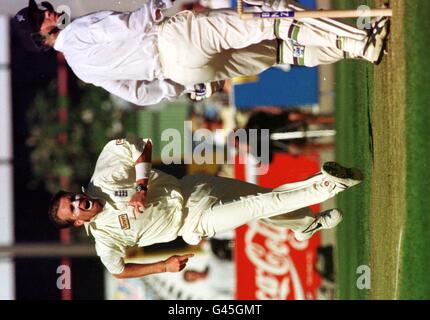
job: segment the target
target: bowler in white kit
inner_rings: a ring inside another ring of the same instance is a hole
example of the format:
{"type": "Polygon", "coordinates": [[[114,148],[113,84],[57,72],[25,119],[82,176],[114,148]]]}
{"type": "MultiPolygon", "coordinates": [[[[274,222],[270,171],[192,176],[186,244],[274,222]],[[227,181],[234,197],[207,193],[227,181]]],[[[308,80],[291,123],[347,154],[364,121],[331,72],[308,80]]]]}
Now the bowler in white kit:
{"type": "Polygon", "coordinates": [[[171,241],[180,236],[190,245],[197,245],[201,240],[238,227],[257,219],[262,219],[266,223],[292,229],[298,241],[308,240],[316,231],[335,227],[342,219],[342,213],[336,209],[331,209],[313,216],[306,207],[322,202],[351,187],[360,183],[364,177],[360,170],[346,168],[334,162],[325,163],[320,172],[304,181],[280,185],[274,189],[269,189],[237,180],[200,174],[188,176],[179,179],[152,168],[151,162],[152,142],[148,139],[139,139],[135,141],[120,139],[111,141],[105,146],[97,161],[93,175],[87,188],[79,193],[60,191],[53,198],[50,205],[49,214],[50,219],[57,227],[62,228],[85,226],[87,233],[94,237],[97,254],[110,273],[119,278],[140,277],[156,273],[182,271],[191,255],[173,256],[166,260],[148,264],[133,264],[124,262],[127,248],[137,246],[144,247],[152,244],[171,241]]]}

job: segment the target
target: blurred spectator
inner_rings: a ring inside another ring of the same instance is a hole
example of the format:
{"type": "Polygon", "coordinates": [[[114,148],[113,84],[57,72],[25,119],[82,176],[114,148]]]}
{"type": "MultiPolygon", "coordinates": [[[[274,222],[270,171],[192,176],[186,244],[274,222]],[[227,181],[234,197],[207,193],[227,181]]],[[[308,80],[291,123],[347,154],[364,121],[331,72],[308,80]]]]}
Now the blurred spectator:
{"type": "Polygon", "coordinates": [[[209,256],[206,268],[202,271],[191,269],[186,269],[183,274],[184,279],[186,282],[193,283],[199,281],[205,281],[208,288],[211,292],[211,297],[214,299],[234,299],[235,293],[236,278],[235,275],[234,250],[235,243],[234,240],[234,232],[227,232],[218,235],[208,241],[207,246],[204,247],[209,256]]]}
{"type": "MultiPolygon", "coordinates": [[[[302,132],[306,133],[310,128],[327,129],[333,129],[334,117],[331,115],[315,115],[311,113],[299,110],[285,110],[274,107],[262,107],[253,110],[244,127],[248,132],[251,129],[263,130],[261,129],[269,129],[271,134],[275,133],[298,132],[302,132]]],[[[299,139],[278,140],[270,139],[270,162],[273,156],[273,152],[287,152],[293,155],[308,155],[325,150],[331,150],[334,146],[332,142],[328,143],[319,143],[317,138],[297,138],[299,139]]],[[[257,150],[249,150],[252,154],[260,155],[259,147],[257,150]]],[[[260,147],[262,142],[259,139],[257,146],[260,147]]],[[[259,133],[258,139],[262,138],[259,133]]]]}

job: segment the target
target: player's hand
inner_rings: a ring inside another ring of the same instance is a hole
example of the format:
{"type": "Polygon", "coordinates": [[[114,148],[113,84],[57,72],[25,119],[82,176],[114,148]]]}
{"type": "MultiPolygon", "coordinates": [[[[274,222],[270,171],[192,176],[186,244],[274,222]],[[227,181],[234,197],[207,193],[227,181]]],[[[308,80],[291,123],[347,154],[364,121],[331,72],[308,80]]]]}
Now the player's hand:
{"type": "Polygon", "coordinates": [[[128,204],[129,205],[134,207],[134,212],[135,218],[138,218],[143,211],[144,211],[144,207],[146,200],[146,196],[147,192],[145,191],[141,191],[134,193],[130,200],[128,204]]]}
{"type": "Polygon", "coordinates": [[[176,255],[172,256],[163,262],[165,262],[165,271],[168,272],[178,272],[184,269],[189,259],[190,258],[194,256],[194,254],[187,254],[183,255],[176,255]]]}
{"type": "Polygon", "coordinates": [[[209,98],[214,93],[222,90],[224,86],[225,82],[226,81],[214,81],[216,82],[212,82],[202,83],[194,85],[193,89],[190,93],[190,99],[196,101],[201,101],[201,100],[209,98]]]}

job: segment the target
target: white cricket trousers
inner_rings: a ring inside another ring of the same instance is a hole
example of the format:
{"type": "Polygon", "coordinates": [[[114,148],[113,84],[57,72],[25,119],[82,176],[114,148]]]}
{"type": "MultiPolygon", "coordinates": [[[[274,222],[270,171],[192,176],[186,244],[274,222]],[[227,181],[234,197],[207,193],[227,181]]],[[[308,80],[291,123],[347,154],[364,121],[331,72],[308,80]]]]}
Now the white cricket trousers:
{"type": "MultiPolygon", "coordinates": [[[[312,67],[320,65],[329,64],[345,59],[350,58],[354,59],[361,58],[366,40],[367,35],[366,31],[354,27],[350,25],[337,20],[326,18],[304,18],[299,21],[295,19],[290,31],[292,41],[285,41],[282,43],[281,50],[282,63],[312,67]],[[337,46],[323,46],[307,45],[307,38],[308,38],[320,33],[329,33],[336,36],[337,46]],[[311,33],[307,32],[310,29],[314,31],[311,33]]],[[[276,1],[272,11],[285,11],[292,10],[299,11],[307,9],[296,4],[292,4],[288,1],[276,1]]]]}
{"type": "Polygon", "coordinates": [[[307,20],[300,22],[290,19],[254,19],[244,20],[240,18],[236,11],[229,9],[222,9],[198,13],[183,11],[164,21],[159,27],[158,40],[158,46],[163,76],[185,86],[198,83],[229,79],[234,77],[259,74],[277,63],[278,46],[277,39],[282,39],[281,54],[280,60],[284,63],[305,65],[310,66],[333,63],[345,57],[345,51],[357,56],[361,53],[364,46],[365,33],[350,27],[345,27],[339,22],[324,21],[319,19],[307,20]],[[345,48],[339,49],[340,43],[345,48]]]}
{"type": "Polygon", "coordinates": [[[233,179],[203,175],[187,176],[180,180],[186,205],[186,215],[184,223],[179,233],[187,243],[195,245],[204,237],[212,237],[217,234],[233,229],[257,219],[263,219],[267,222],[289,228],[295,231],[300,231],[306,228],[314,219],[309,209],[302,209],[309,206],[320,203],[334,196],[342,190],[320,173],[302,182],[286,184],[272,190],[248,183],[233,179]]]}

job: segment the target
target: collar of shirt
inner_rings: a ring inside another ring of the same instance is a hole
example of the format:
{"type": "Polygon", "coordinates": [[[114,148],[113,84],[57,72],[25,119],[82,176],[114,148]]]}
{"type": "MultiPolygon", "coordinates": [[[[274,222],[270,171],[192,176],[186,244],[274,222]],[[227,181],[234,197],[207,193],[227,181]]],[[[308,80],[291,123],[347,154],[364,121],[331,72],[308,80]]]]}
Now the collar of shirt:
{"type": "MultiPolygon", "coordinates": [[[[102,210],[101,212],[92,218],[89,222],[85,222],[84,225],[86,232],[87,236],[91,235],[90,234],[89,228],[91,223],[94,222],[98,215],[102,214],[103,212],[102,210]]],[[[87,190],[86,188],[82,186],[81,189],[84,194],[87,194],[87,190]]],[[[106,204],[105,205],[106,207],[106,204]]]]}
{"type": "Polygon", "coordinates": [[[57,51],[62,52],[64,47],[66,36],[66,29],[69,27],[66,27],[66,28],[60,31],[58,35],[54,45],[54,49],[57,51]]]}
{"type": "MultiPolygon", "coordinates": [[[[117,214],[119,211],[124,212],[128,215],[130,219],[136,219],[134,213],[134,207],[130,206],[128,206],[128,199],[127,201],[117,204],[121,207],[119,208],[114,208],[110,205],[108,201],[105,201],[105,203],[102,211],[92,218],[89,222],[85,222],[84,225],[86,232],[87,236],[90,236],[90,226],[92,223],[96,223],[96,220],[102,218],[106,214],[117,214]]],[[[84,187],[80,187],[83,193],[88,195],[93,198],[97,198],[95,196],[84,187]]]]}
{"type": "Polygon", "coordinates": [[[89,226],[91,222],[91,221],[89,222],[85,222],[84,225],[87,236],[90,236],[89,227],[89,226]]]}
{"type": "MultiPolygon", "coordinates": [[[[84,225],[86,232],[89,237],[90,233],[90,224],[96,222],[96,219],[100,217],[106,213],[106,211],[110,211],[110,213],[113,209],[115,211],[109,204],[109,202],[104,199],[104,206],[102,211],[92,218],[89,222],[85,222],[84,225]]],[[[93,198],[101,199],[91,192],[91,186],[89,192],[87,188],[81,187],[82,192],[93,198]]],[[[123,200],[122,206],[123,205],[128,202],[129,197],[121,197],[116,197],[114,192],[114,194],[110,194],[109,197],[111,199],[115,199],[115,198],[123,200]]],[[[131,191],[131,189],[127,190],[127,191],[131,191]]],[[[129,192],[127,192],[127,196],[128,196],[129,192]]]]}

